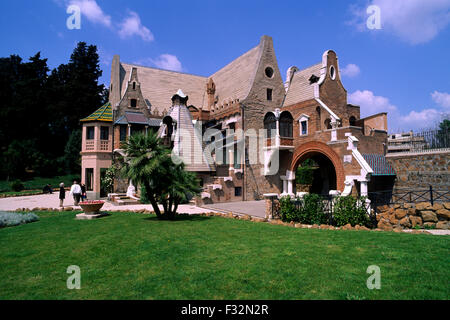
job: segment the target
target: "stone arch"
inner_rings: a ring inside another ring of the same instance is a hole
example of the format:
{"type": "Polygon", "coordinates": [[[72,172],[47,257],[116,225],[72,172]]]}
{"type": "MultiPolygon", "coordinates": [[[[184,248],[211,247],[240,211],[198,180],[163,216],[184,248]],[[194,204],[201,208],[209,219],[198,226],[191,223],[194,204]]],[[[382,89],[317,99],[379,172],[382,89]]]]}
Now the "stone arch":
{"type": "Polygon", "coordinates": [[[319,153],[323,155],[329,159],[332,163],[334,167],[336,174],[336,183],[338,191],[343,191],[344,187],[345,176],[343,164],[338,154],[330,147],[324,143],[312,141],[301,145],[295,149],[290,168],[290,172],[295,172],[297,166],[301,162],[306,158],[312,153],[319,153]]]}

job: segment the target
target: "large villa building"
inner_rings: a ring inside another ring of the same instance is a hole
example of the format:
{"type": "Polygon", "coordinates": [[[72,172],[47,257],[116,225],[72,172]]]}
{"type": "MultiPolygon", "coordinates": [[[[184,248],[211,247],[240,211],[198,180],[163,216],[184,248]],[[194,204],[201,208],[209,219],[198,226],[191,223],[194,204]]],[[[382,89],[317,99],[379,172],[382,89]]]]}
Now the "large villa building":
{"type": "MultiPolygon", "coordinates": [[[[185,160],[187,170],[196,172],[201,180],[203,191],[197,199],[198,203],[205,203],[262,199],[265,194],[296,194],[295,169],[307,159],[312,159],[316,164],[311,192],[327,194],[336,190],[343,194],[366,195],[368,191],[383,189],[392,184],[395,174],[384,157],[387,151],[387,113],[384,112],[360,119],[360,107],[347,103],[347,92],[341,81],[337,54],[331,50],[324,52],[319,62],[303,70],[293,66],[288,69],[284,80],[280,72],[271,37],[263,36],[259,44],[210,76],[200,76],[125,63],[116,54],[112,63],[109,103],[82,120],[83,127],[82,152],[82,180],[86,185],[90,199],[106,196],[101,187],[102,176],[117,154],[122,154],[121,143],[136,132],[154,131],[185,160]],[[266,137],[261,138],[260,129],[267,129],[266,137]],[[213,137],[208,136],[208,132],[214,132],[213,137]]],[[[127,192],[128,182],[117,181],[115,192],[127,192]]]]}

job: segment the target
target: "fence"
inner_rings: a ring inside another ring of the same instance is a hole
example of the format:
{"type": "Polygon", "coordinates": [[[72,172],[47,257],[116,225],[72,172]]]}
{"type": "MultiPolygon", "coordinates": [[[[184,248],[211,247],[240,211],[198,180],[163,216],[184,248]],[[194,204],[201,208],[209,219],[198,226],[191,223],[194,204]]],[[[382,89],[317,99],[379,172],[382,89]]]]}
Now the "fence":
{"type": "MultiPolygon", "coordinates": [[[[321,209],[325,213],[327,217],[328,225],[335,225],[334,216],[334,211],[337,198],[330,195],[319,195],[321,203],[321,209]]],[[[373,209],[372,211],[370,206],[366,206],[366,203],[360,203],[360,205],[364,207],[366,212],[373,227],[377,227],[376,213],[373,209]]],[[[300,210],[306,203],[302,200],[297,198],[291,201],[294,205],[296,210],[300,210]]]]}
{"type": "Polygon", "coordinates": [[[375,192],[369,192],[368,197],[371,201],[371,206],[376,212],[378,206],[394,204],[412,203],[421,202],[430,202],[432,206],[436,202],[450,202],[450,190],[435,190],[431,185],[426,189],[417,190],[411,189],[406,189],[393,191],[391,190],[375,192]]]}
{"type": "Polygon", "coordinates": [[[405,152],[424,152],[422,151],[441,149],[450,148],[450,129],[446,129],[426,131],[421,132],[417,133],[412,133],[403,135],[393,135],[389,138],[388,143],[388,153],[405,152]]]}

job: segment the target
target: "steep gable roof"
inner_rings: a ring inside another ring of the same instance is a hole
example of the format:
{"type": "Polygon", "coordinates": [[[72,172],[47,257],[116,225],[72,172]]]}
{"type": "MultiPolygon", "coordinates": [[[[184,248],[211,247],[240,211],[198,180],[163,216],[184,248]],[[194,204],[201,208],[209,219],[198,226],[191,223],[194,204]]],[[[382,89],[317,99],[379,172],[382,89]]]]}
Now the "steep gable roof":
{"type": "Polygon", "coordinates": [[[152,111],[157,110],[161,112],[165,110],[168,111],[173,104],[170,99],[174,92],[180,88],[189,96],[190,103],[198,107],[201,107],[205,98],[205,90],[207,79],[206,77],[171,71],[125,63],[121,63],[120,81],[121,85],[121,97],[124,96],[132,67],[136,67],[141,85],[141,90],[144,97],[149,102],[152,111]]]}
{"type": "Polygon", "coordinates": [[[310,83],[309,78],[313,75],[320,78],[320,70],[322,67],[322,63],[319,63],[312,66],[302,70],[296,71],[293,76],[290,84],[287,91],[285,100],[283,106],[289,106],[299,102],[314,99],[314,85],[310,83]]]}
{"type": "Polygon", "coordinates": [[[216,86],[216,91],[215,96],[217,96],[219,105],[223,100],[235,99],[239,99],[241,100],[247,97],[252,86],[254,74],[257,70],[261,54],[260,45],[259,45],[248,51],[209,77],[213,80],[216,86]]]}

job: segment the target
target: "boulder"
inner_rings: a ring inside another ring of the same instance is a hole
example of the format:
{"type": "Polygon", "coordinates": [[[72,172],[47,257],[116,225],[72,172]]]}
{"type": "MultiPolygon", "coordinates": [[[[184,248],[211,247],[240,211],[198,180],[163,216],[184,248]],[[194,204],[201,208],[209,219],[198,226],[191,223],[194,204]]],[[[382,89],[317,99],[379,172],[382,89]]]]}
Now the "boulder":
{"type": "Polygon", "coordinates": [[[343,226],[342,229],[343,230],[352,230],[352,228],[351,224],[347,224],[343,226]]]}
{"type": "Polygon", "coordinates": [[[360,230],[370,231],[370,229],[365,226],[360,226],[360,230]]]}
{"type": "Polygon", "coordinates": [[[320,229],[330,229],[330,226],[329,226],[325,224],[321,224],[320,227],[320,229]]]}
{"type": "Polygon", "coordinates": [[[450,220],[450,210],[442,208],[442,209],[437,210],[436,213],[438,217],[443,219],[450,220]]]}
{"type": "Polygon", "coordinates": [[[73,208],[71,207],[66,207],[65,206],[64,211],[73,211],[73,208]]]}
{"type": "Polygon", "coordinates": [[[396,219],[400,219],[404,218],[407,214],[407,211],[402,209],[398,209],[396,210],[395,211],[395,217],[396,219]]]}
{"type": "Polygon", "coordinates": [[[427,209],[431,209],[432,207],[430,202],[423,202],[416,204],[416,209],[421,211],[427,209]]]}
{"type": "Polygon", "coordinates": [[[397,226],[392,230],[397,233],[403,232],[403,229],[401,227],[397,226]]]}
{"type": "Polygon", "coordinates": [[[413,208],[413,204],[411,203],[404,203],[403,206],[404,210],[405,209],[413,208]]]}
{"type": "Polygon", "coordinates": [[[319,225],[315,224],[313,226],[312,224],[312,229],[319,229],[319,225]]]}
{"type": "Polygon", "coordinates": [[[443,203],[444,208],[448,210],[450,210],[450,202],[447,202],[443,203]]]}
{"type": "Polygon", "coordinates": [[[392,226],[389,222],[389,221],[385,219],[381,219],[378,223],[378,228],[384,231],[391,231],[393,230],[392,226]]]}
{"type": "Polygon", "coordinates": [[[379,212],[384,212],[388,210],[389,208],[389,206],[387,205],[381,205],[383,206],[379,206],[378,209],[379,212]]]}
{"type": "Polygon", "coordinates": [[[435,211],[442,209],[444,209],[444,206],[440,203],[434,203],[432,207],[432,210],[435,211]]]}
{"type": "Polygon", "coordinates": [[[420,211],[415,208],[408,208],[408,215],[411,216],[415,216],[420,214],[420,211]]]}
{"type": "Polygon", "coordinates": [[[449,229],[449,223],[445,221],[439,221],[436,225],[436,229],[440,229],[447,230],[449,229]]]}
{"type": "Polygon", "coordinates": [[[394,204],[393,208],[396,209],[400,208],[402,206],[399,204],[394,204]]]}
{"type": "Polygon", "coordinates": [[[400,225],[406,228],[411,228],[412,224],[409,218],[407,217],[405,217],[399,221],[400,225]]]}
{"type": "Polygon", "coordinates": [[[417,216],[411,216],[409,217],[412,227],[414,228],[416,225],[421,226],[423,225],[422,218],[417,216]]]}
{"type": "Polygon", "coordinates": [[[433,211],[421,211],[421,215],[424,222],[437,222],[438,220],[437,216],[436,215],[433,211]]]}
{"type": "Polygon", "coordinates": [[[296,228],[302,228],[302,225],[299,223],[297,223],[293,226],[296,228]]]}
{"type": "Polygon", "coordinates": [[[395,214],[391,214],[388,218],[388,219],[392,225],[394,225],[398,224],[398,220],[395,216],[395,214]]]}
{"type": "Polygon", "coordinates": [[[228,219],[229,218],[233,218],[233,213],[231,212],[227,214],[228,219]]]}
{"type": "Polygon", "coordinates": [[[432,222],[424,222],[423,226],[426,228],[435,228],[436,226],[436,224],[432,222]]]}

